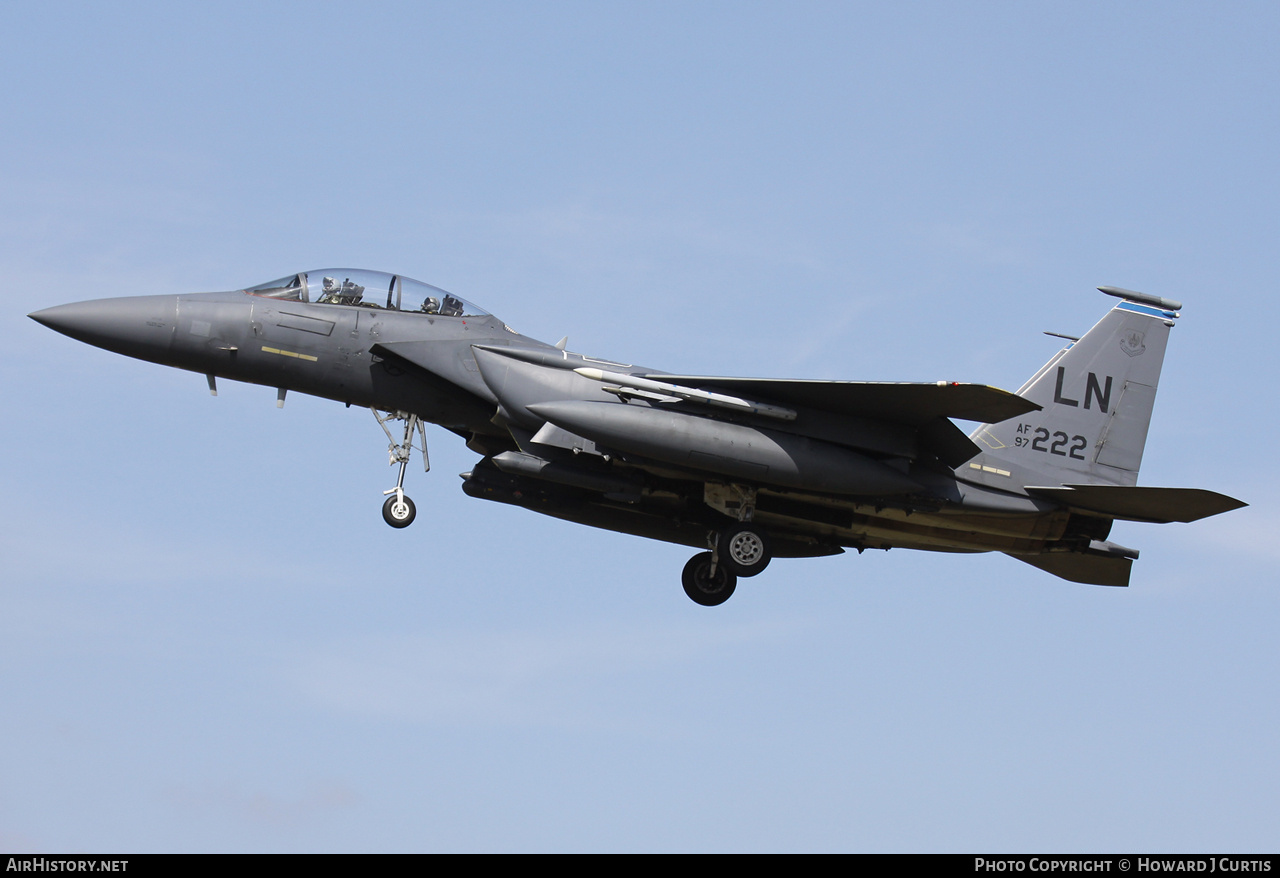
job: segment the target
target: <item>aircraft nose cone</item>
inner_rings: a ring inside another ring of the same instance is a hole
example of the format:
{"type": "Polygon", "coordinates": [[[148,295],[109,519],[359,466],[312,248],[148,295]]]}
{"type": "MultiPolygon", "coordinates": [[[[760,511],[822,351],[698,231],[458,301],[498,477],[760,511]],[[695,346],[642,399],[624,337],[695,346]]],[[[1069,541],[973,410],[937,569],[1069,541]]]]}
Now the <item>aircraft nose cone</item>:
{"type": "Polygon", "coordinates": [[[80,341],[130,356],[153,359],[167,350],[173,335],[177,310],[177,296],[147,296],[94,300],[51,307],[27,315],[40,324],[80,341]]]}
{"type": "Polygon", "coordinates": [[[29,317],[44,326],[69,335],[86,322],[80,316],[88,309],[82,308],[87,302],[51,307],[28,314],[29,317]]]}

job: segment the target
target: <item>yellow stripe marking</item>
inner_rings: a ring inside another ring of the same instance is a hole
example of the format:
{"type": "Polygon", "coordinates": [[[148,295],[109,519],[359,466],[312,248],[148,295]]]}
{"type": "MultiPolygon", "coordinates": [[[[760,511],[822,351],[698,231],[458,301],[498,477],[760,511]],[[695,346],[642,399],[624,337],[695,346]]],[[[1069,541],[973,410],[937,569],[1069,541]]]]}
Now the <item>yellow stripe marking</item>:
{"type": "Polygon", "coordinates": [[[969,465],[971,469],[996,474],[1007,477],[1011,477],[1011,472],[1007,470],[1002,469],[977,463],[970,463],[969,465]]]}
{"type": "Polygon", "coordinates": [[[274,354],[301,359],[312,362],[318,362],[318,357],[310,355],[264,346],[260,349],[264,352],[274,354]]]}

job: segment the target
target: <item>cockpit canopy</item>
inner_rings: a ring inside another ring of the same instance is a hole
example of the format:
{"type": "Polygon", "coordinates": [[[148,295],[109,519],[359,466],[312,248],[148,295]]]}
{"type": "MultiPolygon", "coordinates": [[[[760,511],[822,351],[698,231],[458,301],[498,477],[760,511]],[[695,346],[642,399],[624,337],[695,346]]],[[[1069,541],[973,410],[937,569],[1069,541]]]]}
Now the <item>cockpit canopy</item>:
{"type": "Polygon", "coordinates": [[[429,284],[405,277],[372,270],[338,268],[303,272],[247,288],[244,292],[257,296],[295,301],[403,311],[448,317],[478,317],[489,316],[487,312],[467,301],[429,284]]]}

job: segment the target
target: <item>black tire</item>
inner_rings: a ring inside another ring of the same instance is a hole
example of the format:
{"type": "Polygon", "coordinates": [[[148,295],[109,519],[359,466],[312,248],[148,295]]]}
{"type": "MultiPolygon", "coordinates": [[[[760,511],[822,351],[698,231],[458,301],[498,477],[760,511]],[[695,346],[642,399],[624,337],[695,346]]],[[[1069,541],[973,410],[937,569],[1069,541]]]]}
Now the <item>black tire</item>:
{"type": "Polygon", "coordinates": [[[771,559],[771,549],[767,534],[763,530],[753,526],[740,524],[727,528],[720,534],[718,546],[720,563],[736,576],[747,577],[755,576],[764,571],[771,559]]]}
{"type": "Polygon", "coordinates": [[[403,495],[403,504],[398,503],[396,494],[392,494],[385,500],[382,510],[382,515],[387,524],[395,528],[403,528],[409,526],[414,520],[416,516],[416,508],[413,502],[407,495],[403,495]]]}
{"type": "Polygon", "coordinates": [[[736,587],[737,577],[722,564],[716,565],[715,575],[711,576],[712,553],[705,552],[694,556],[685,566],[682,575],[682,584],[687,595],[696,603],[703,606],[716,606],[725,602],[733,593],[736,587]]]}

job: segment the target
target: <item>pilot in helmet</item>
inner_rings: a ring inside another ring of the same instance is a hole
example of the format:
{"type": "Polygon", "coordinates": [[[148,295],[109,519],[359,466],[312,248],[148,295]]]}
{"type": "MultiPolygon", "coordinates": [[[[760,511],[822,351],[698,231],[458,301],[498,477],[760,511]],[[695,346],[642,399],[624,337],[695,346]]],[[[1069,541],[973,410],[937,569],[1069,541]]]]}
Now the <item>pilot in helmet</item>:
{"type": "Polygon", "coordinates": [[[342,286],[332,277],[327,276],[323,278],[322,287],[322,293],[318,301],[320,303],[338,303],[342,286]]]}

